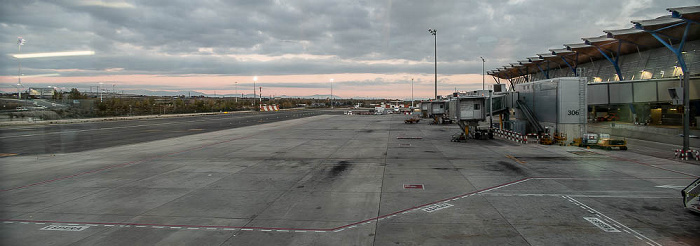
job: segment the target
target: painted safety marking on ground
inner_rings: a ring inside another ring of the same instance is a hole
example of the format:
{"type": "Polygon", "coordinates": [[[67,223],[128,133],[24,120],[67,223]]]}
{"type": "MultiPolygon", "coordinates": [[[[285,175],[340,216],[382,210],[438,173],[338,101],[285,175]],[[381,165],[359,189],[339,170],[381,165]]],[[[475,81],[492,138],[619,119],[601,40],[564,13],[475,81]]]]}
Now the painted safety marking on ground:
{"type": "Polygon", "coordinates": [[[97,222],[86,223],[58,221],[19,220],[0,220],[5,224],[41,225],[49,223],[59,225],[98,227],[125,228],[137,228],[141,229],[145,228],[156,229],[199,230],[219,230],[232,231],[236,230],[245,231],[257,231],[272,232],[289,233],[293,232],[298,233],[302,233],[306,232],[313,233],[340,232],[345,230],[362,226],[393,218],[400,215],[404,215],[438,204],[446,204],[447,201],[454,201],[476,195],[524,182],[532,178],[525,178],[523,179],[514,181],[471,192],[457,196],[444,199],[421,205],[373,218],[329,229],[289,228],[242,227],[224,226],[181,225],[149,224],[127,223],[95,223],[97,222]],[[200,228],[198,229],[188,229],[190,228],[200,228]]]}
{"type": "Polygon", "coordinates": [[[680,171],[658,166],[656,165],[650,164],[635,160],[621,157],[617,156],[611,154],[603,153],[603,155],[619,160],[630,162],[650,167],[675,173],[684,175],[697,178],[700,177],[698,175],[680,171]]]}
{"type": "Polygon", "coordinates": [[[441,204],[436,204],[423,208],[422,210],[426,212],[431,213],[436,211],[454,206],[454,205],[446,203],[439,203],[441,204]]]}
{"type": "Polygon", "coordinates": [[[569,196],[563,196],[561,197],[577,206],[582,208],[611,226],[616,229],[621,230],[650,245],[655,246],[662,246],[653,240],[630,228],[623,224],[607,216],[575,199],[569,196]]]}
{"type": "Polygon", "coordinates": [[[515,157],[510,155],[506,155],[506,157],[510,159],[515,161],[520,164],[525,164],[526,162],[520,160],[515,157]]]}
{"type": "MultiPolygon", "coordinates": [[[[332,230],[324,229],[302,229],[280,228],[266,228],[262,227],[256,228],[235,227],[225,226],[203,226],[181,225],[161,225],[139,224],[126,224],[112,223],[108,224],[92,223],[87,224],[75,223],[55,223],[55,222],[50,225],[42,227],[38,230],[70,231],[82,231],[86,229],[94,227],[121,228],[141,228],[160,229],[191,230],[230,231],[249,231],[272,232],[313,232],[318,233],[329,232],[333,232],[332,230]]],[[[42,222],[20,221],[16,221],[3,221],[3,224],[28,225],[45,225],[52,222],[42,222]]]]}
{"type": "Polygon", "coordinates": [[[18,155],[19,154],[13,153],[0,153],[0,157],[6,157],[18,155]]]}
{"type": "Polygon", "coordinates": [[[82,231],[90,227],[90,226],[70,225],[50,225],[42,228],[39,230],[44,230],[63,231],[82,231]]]}
{"type": "Polygon", "coordinates": [[[602,230],[606,232],[621,232],[621,231],[614,227],[606,223],[600,219],[595,217],[583,217],[584,219],[588,221],[594,225],[598,227],[602,230]]]}

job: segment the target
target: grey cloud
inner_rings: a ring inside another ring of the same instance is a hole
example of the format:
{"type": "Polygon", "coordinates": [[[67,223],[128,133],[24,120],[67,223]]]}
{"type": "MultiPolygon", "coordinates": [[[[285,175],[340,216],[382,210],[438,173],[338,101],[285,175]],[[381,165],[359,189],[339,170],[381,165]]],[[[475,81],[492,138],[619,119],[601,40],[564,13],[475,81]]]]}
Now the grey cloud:
{"type": "Polygon", "coordinates": [[[6,45],[0,46],[0,75],[16,75],[16,62],[7,55],[17,52],[16,37],[21,35],[28,40],[22,52],[38,52],[87,49],[94,49],[98,55],[90,58],[50,59],[26,61],[27,69],[80,69],[89,71],[72,75],[104,75],[104,69],[119,67],[126,68],[113,74],[229,74],[238,75],[271,74],[374,73],[382,74],[401,73],[432,73],[432,65],[369,65],[352,61],[365,60],[404,59],[412,61],[433,61],[433,37],[427,32],[427,28],[437,28],[439,74],[481,73],[480,55],[487,59],[487,69],[506,65],[497,61],[512,62],[569,43],[580,42],[581,37],[602,35],[602,29],[628,27],[630,19],[649,18],[667,14],[666,7],[697,5],[697,0],[649,1],[634,0],[618,1],[524,1],[519,4],[510,4],[506,1],[329,1],[316,0],[296,1],[189,1],[155,0],[128,1],[135,8],[113,8],[85,5],[78,1],[59,1],[4,1],[0,13],[0,38],[6,45]],[[317,60],[278,60],[267,62],[244,62],[213,56],[200,56],[198,48],[210,48],[217,54],[243,55],[256,54],[275,56],[289,54],[332,55],[339,59],[317,60]],[[148,52],[133,54],[137,48],[148,52]]]}

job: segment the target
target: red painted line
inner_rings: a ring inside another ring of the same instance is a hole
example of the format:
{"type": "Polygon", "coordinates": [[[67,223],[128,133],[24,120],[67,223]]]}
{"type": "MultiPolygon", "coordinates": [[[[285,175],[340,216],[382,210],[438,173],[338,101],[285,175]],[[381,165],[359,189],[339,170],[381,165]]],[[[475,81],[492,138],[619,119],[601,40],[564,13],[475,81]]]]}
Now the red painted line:
{"type": "Polygon", "coordinates": [[[555,180],[635,180],[654,179],[697,179],[694,177],[653,177],[631,178],[590,178],[568,177],[530,177],[530,179],[535,179],[542,180],[540,179],[555,180]]]}
{"type": "Polygon", "coordinates": [[[656,165],[649,164],[634,160],[616,156],[606,154],[602,154],[622,161],[624,161],[631,162],[650,167],[671,172],[688,176],[697,178],[700,177],[700,176],[683,172],[671,169],[656,166],[656,165]]]}
{"type": "Polygon", "coordinates": [[[514,181],[467,193],[416,206],[380,216],[341,226],[329,229],[297,228],[260,227],[247,227],[225,226],[214,226],[192,225],[177,225],[161,224],[139,223],[97,222],[86,222],[64,221],[34,220],[0,219],[0,221],[20,222],[39,223],[75,224],[85,224],[108,225],[140,226],[151,226],[174,227],[186,227],[209,228],[219,228],[244,229],[277,230],[315,231],[321,231],[328,232],[350,227],[356,225],[388,217],[408,211],[435,204],[456,198],[474,194],[521,182],[528,180],[533,178],[525,178],[514,181]]]}
{"type": "Polygon", "coordinates": [[[278,230],[287,230],[310,231],[331,231],[328,229],[289,228],[267,227],[251,227],[229,226],[198,225],[178,224],[164,224],[142,223],[131,223],[109,222],[87,222],[65,221],[39,220],[24,220],[6,219],[2,219],[1,221],[21,222],[36,223],[43,223],[66,224],[81,224],[105,225],[138,226],[149,226],[172,227],[182,227],[205,228],[218,228],[245,229],[278,230]]]}

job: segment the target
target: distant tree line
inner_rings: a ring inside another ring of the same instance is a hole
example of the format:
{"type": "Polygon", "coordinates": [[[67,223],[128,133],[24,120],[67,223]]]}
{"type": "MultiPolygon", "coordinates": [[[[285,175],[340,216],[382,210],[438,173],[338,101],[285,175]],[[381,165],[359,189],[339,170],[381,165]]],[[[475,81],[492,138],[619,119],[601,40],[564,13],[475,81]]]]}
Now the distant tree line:
{"type": "MultiPolygon", "coordinates": [[[[100,98],[83,93],[74,88],[65,93],[55,93],[53,99],[74,105],[72,107],[56,112],[64,118],[93,117],[119,116],[165,114],[172,114],[231,111],[252,110],[260,104],[259,99],[255,99],[255,107],[252,98],[239,98],[227,97],[223,98],[207,97],[192,97],[178,96],[174,97],[154,96],[143,96],[111,95],[107,97],[100,98]]],[[[311,107],[322,108],[331,106],[331,99],[279,98],[262,98],[262,104],[277,105],[282,109],[298,107],[311,107]]],[[[340,99],[334,99],[333,106],[337,108],[350,107],[358,104],[367,106],[371,103],[377,103],[384,100],[340,99]]]]}

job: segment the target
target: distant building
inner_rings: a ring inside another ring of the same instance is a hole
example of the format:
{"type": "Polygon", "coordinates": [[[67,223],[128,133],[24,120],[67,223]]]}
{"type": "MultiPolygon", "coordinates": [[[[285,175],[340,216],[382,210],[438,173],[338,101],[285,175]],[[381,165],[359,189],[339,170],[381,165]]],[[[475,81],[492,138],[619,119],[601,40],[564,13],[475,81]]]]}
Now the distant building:
{"type": "Polygon", "coordinates": [[[56,91],[52,88],[29,88],[28,90],[29,96],[33,97],[34,98],[44,98],[51,99],[53,96],[55,92],[56,91]]]}

